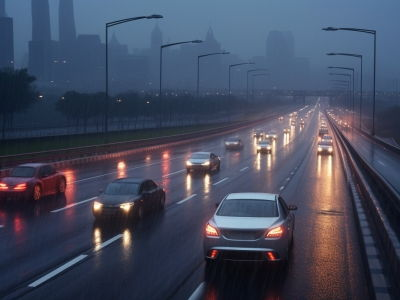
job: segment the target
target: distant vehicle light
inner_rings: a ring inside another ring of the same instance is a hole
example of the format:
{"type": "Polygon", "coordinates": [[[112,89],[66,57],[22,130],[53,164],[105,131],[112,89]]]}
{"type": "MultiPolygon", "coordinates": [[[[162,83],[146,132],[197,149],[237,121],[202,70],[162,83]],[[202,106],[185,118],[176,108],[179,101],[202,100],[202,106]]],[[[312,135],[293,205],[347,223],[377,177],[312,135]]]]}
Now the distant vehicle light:
{"type": "Polygon", "coordinates": [[[271,150],[271,146],[267,146],[267,150],[271,150]]]}
{"type": "Polygon", "coordinates": [[[99,202],[95,201],[93,204],[93,209],[96,211],[100,210],[102,208],[103,204],[99,202]]]}
{"type": "Polygon", "coordinates": [[[281,238],[284,232],[283,228],[282,226],[278,226],[278,227],[272,229],[268,231],[267,235],[266,233],[266,238],[281,238]]]}
{"type": "Polygon", "coordinates": [[[322,147],[318,147],[318,152],[321,152],[322,151],[322,147]]]}
{"type": "Polygon", "coordinates": [[[186,165],[189,166],[193,165],[192,164],[190,161],[186,161],[186,165]]]}
{"type": "Polygon", "coordinates": [[[219,237],[219,233],[217,229],[211,225],[209,224],[208,223],[205,229],[206,236],[211,237],[219,237]]]}
{"type": "Polygon", "coordinates": [[[333,152],[333,148],[331,146],[328,150],[329,152],[333,152]]]}
{"type": "Polygon", "coordinates": [[[8,188],[7,184],[3,183],[0,183],[0,190],[7,190],[8,188]]]}
{"type": "Polygon", "coordinates": [[[23,183],[16,185],[13,190],[19,191],[23,191],[27,189],[27,185],[26,183],[23,183]]]}
{"type": "Polygon", "coordinates": [[[120,205],[120,208],[126,212],[127,213],[128,213],[133,205],[133,203],[124,203],[120,205]]]}
{"type": "Polygon", "coordinates": [[[261,150],[261,146],[257,146],[257,150],[261,150]]]}

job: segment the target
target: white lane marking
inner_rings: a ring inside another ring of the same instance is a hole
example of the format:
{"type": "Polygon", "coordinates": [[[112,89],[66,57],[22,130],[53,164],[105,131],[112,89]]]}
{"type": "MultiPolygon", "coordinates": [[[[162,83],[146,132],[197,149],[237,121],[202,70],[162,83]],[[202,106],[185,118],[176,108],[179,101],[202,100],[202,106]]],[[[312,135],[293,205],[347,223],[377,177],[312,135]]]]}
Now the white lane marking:
{"type": "Polygon", "coordinates": [[[282,191],[285,187],[286,186],[281,186],[279,190],[282,191]]]}
{"type": "Polygon", "coordinates": [[[229,179],[229,177],[227,177],[213,184],[213,186],[215,186],[229,179]]]}
{"type": "Polygon", "coordinates": [[[290,181],[290,177],[289,177],[285,179],[287,180],[285,181],[290,181]]]}
{"type": "Polygon", "coordinates": [[[294,175],[294,172],[293,171],[289,174],[294,175]]]}
{"type": "Polygon", "coordinates": [[[194,300],[201,299],[201,297],[204,291],[206,285],[205,282],[200,283],[199,285],[188,299],[189,300],[194,300]]]}
{"type": "Polygon", "coordinates": [[[118,240],[124,236],[121,234],[119,234],[110,239],[104,242],[99,245],[96,246],[94,250],[94,252],[96,252],[108,246],[114,242],[118,240]]]}
{"type": "MultiPolygon", "coordinates": [[[[72,183],[77,183],[86,181],[99,178],[102,177],[114,174],[118,174],[119,171],[114,171],[112,172],[106,173],[90,177],[85,178],[71,182],[72,183]]],[[[126,171],[129,171],[137,169],[142,168],[149,166],[158,165],[156,164],[161,164],[161,162],[156,162],[149,164],[145,164],[141,165],[131,168],[126,169],[126,171]]]]}
{"type": "Polygon", "coordinates": [[[378,160],[377,162],[384,166],[386,166],[382,161],[378,160]]]}
{"type": "Polygon", "coordinates": [[[184,199],[179,201],[178,203],[177,201],[177,204],[181,204],[184,203],[189,200],[197,196],[197,194],[194,194],[184,199]]]}
{"type": "Polygon", "coordinates": [[[183,169],[181,170],[167,174],[162,176],[164,178],[169,177],[169,176],[181,173],[185,171],[185,169],[183,169]]]}
{"type": "Polygon", "coordinates": [[[241,169],[240,168],[240,172],[242,172],[248,169],[249,169],[248,165],[247,167],[245,167],[241,169]]]}
{"type": "Polygon", "coordinates": [[[40,285],[45,282],[54,277],[60,273],[76,264],[86,258],[89,255],[80,255],[66,263],[58,268],[49,273],[35,281],[29,284],[28,287],[34,288],[40,285]]]}
{"type": "Polygon", "coordinates": [[[4,228],[4,225],[0,225],[0,228],[4,228]]]}
{"type": "Polygon", "coordinates": [[[98,197],[93,197],[82,201],[71,204],[59,209],[53,210],[50,212],[55,213],[59,212],[73,207],[76,206],[92,201],[98,197]]]}

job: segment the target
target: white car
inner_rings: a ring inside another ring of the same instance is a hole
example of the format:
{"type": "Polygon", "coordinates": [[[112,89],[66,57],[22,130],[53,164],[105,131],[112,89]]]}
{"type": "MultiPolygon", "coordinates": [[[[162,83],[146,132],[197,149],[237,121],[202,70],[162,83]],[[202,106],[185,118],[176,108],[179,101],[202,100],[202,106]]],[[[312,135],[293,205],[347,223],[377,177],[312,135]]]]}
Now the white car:
{"type": "Polygon", "coordinates": [[[215,171],[219,171],[221,163],[220,158],[216,155],[212,153],[208,152],[194,152],[196,153],[192,153],[191,157],[186,161],[186,165],[187,173],[197,171],[210,172],[215,171]]]}
{"type": "Polygon", "coordinates": [[[261,140],[257,145],[257,153],[271,153],[272,151],[272,147],[271,143],[267,140],[261,140]]]}
{"type": "Polygon", "coordinates": [[[227,195],[218,206],[215,213],[205,226],[204,237],[204,249],[208,272],[217,264],[223,261],[247,261],[274,262],[278,261],[285,262],[289,260],[290,247],[293,241],[293,235],[295,223],[295,217],[292,211],[298,208],[292,204],[288,206],[280,195],[267,193],[233,193],[227,195]]]}

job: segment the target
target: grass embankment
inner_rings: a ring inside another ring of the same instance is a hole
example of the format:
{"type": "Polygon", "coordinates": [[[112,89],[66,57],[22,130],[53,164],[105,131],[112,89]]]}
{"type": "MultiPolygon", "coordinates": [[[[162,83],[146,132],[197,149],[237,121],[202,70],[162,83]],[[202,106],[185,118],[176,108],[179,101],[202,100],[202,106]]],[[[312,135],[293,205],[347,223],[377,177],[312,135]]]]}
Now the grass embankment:
{"type": "Polygon", "coordinates": [[[128,131],[111,132],[107,135],[100,133],[49,137],[33,138],[21,139],[15,140],[1,141],[0,155],[11,155],[27,153],[53,150],[70,148],[97,145],[107,143],[112,143],[144,139],[161,137],[187,133],[229,125],[226,123],[217,123],[215,124],[197,125],[181,127],[176,127],[156,129],[147,129],[128,131]]]}

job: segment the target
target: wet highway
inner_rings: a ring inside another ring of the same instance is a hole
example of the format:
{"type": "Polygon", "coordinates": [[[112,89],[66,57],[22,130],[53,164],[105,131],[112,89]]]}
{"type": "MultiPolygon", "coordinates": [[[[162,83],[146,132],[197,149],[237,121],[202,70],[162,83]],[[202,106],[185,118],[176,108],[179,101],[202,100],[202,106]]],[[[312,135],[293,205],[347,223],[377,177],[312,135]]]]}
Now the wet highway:
{"type": "MultiPolygon", "coordinates": [[[[205,299],[368,299],[366,277],[354,221],[351,201],[336,144],[333,156],[317,156],[316,138],[319,125],[319,114],[316,110],[307,120],[304,128],[292,126],[290,134],[283,134],[283,129],[290,126],[288,114],[282,122],[275,119],[260,126],[266,130],[275,129],[280,133],[271,154],[256,154],[256,145],[251,128],[237,132],[245,144],[243,151],[225,151],[223,141],[226,136],[156,152],[137,154],[120,161],[107,161],[62,171],[67,175],[68,187],[64,197],[46,199],[39,205],[27,207],[9,206],[0,208],[0,298],[50,299],[186,299],[194,293],[205,299]],[[215,210],[215,206],[228,192],[255,191],[281,193],[287,203],[297,205],[294,246],[287,271],[274,268],[257,268],[252,265],[227,265],[209,281],[205,282],[202,234],[205,224],[215,210]],[[136,224],[95,223],[91,211],[91,203],[105,185],[113,179],[127,176],[152,178],[166,189],[166,211],[148,217],[136,224]],[[186,174],[185,162],[190,153],[196,151],[210,151],[222,157],[221,171],[213,174],[186,174]]],[[[299,112],[300,117],[306,113],[309,107],[299,112]]]]}

